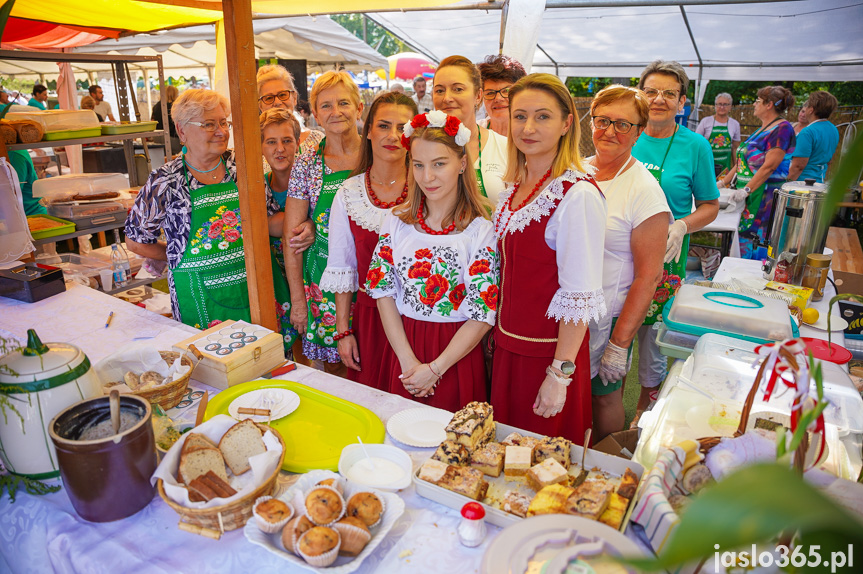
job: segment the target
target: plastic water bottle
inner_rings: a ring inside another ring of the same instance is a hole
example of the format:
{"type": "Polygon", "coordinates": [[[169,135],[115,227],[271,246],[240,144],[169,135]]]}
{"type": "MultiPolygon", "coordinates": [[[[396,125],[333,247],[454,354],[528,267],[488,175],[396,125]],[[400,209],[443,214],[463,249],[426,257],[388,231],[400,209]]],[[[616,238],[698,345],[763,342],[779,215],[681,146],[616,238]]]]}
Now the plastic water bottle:
{"type": "Polygon", "coordinates": [[[123,265],[127,280],[127,282],[131,282],[133,278],[132,276],[130,259],[128,254],[123,243],[118,243],[118,249],[121,254],[121,261],[123,265]]]}
{"type": "Polygon", "coordinates": [[[123,254],[119,250],[117,244],[113,244],[112,247],[111,260],[111,264],[113,276],[113,285],[115,289],[125,286],[128,277],[125,265],[129,264],[127,260],[124,262],[123,254]]]}

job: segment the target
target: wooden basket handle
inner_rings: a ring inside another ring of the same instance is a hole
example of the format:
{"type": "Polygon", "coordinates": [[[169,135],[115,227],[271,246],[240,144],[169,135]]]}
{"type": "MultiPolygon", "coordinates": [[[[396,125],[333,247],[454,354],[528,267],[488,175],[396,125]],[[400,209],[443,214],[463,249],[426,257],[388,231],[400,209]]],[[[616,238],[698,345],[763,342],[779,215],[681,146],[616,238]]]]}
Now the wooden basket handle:
{"type": "Polygon", "coordinates": [[[181,520],[178,524],[178,528],[183,531],[203,536],[215,540],[219,540],[221,536],[221,532],[218,530],[201,526],[188,523],[181,520]]]}

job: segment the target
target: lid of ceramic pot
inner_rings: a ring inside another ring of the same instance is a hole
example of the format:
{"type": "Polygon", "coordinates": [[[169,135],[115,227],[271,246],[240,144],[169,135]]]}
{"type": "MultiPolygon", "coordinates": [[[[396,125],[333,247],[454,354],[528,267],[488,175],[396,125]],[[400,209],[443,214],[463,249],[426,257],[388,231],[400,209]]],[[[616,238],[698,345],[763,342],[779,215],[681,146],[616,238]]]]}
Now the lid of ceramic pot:
{"type": "Polygon", "coordinates": [[[31,328],[28,332],[27,346],[0,357],[0,384],[21,386],[23,391],[32,392],[56,387],[72,381],[84,375],[91,367],[89,359],[77,346],[64,343],[42,343],[35,331],[31,328]]]}

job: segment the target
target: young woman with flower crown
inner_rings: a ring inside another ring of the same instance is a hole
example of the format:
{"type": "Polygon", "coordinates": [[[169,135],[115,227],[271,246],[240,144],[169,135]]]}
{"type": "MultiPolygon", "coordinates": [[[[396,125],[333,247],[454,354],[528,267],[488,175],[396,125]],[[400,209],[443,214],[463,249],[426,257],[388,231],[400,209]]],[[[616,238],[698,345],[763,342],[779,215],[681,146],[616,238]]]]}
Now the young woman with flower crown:
{"type": "Polygon", "coordinates": [[[495,348],[492,371],[491,400],[497,421],[542,434],[564,437],[581,444],[586,429],[592,425],[588,321],[606,315],[602,286],[602,275],[606,213],[605,200],[592,177],[584,174],[578,149],[579,123],[569,91],[557,77],[547,74],[531,74],[519,80],[510,90],[510,131],[508,169],[505,180],[511,183],[501,196],[493,218],[501,260],[500,301],[493,335],[495,348]]]}
{"type": "Polygon", "coordinates": [[[387,216],[367,274],[366,289],[376,299],[391,350],[386,361],[388,391],[434,406],[455,411],[471,401],[486,399],[484,357],[478,343],[493,324],[497,305],[498,259],[493,231],[484,199],[480,195],[466,146],[470,139],[470,130],[456,118],[437,111],[415,116],[404,130],[403,142],[410,153],[408,199],[387,216]]]}
{"type": "Polygon", "coordinates": [[[407,151],[399,139],[404,127],[417,112],[417,104],[403,93],[387,92],[374,99],[363,129],[363,144],[360,162],[350,178],[343,183],[336,195],[330,212],[329,251],[326,268],[320,282],[321,290],[335,293],[338,351],[342,361],[348,368],[348,379],[373,387],[387,389],[386,378],[382,372],[383,359],[389,347],[376,303],[359,284],[360,278],[365,279],[383,222],[393,207],[401,205],[408,197],[407,151]],[[352,297],[357,290],[356,301],[352,308],[352,297]]]}

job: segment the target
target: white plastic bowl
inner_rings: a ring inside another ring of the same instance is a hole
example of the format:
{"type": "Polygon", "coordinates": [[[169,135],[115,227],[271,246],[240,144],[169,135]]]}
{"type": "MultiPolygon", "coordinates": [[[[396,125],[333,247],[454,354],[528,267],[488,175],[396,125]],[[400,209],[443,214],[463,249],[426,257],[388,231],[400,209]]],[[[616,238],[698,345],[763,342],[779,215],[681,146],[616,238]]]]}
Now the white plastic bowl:
{"type": "MultiPolygon", "coordinates": [[[[411,484],[411,478],[413,466],[412,461],[408,454],[395,446],[383,444],[366,444],[365,447],[371,457],[386,459],[398,465],[404,472],[403,478],[397,482],[385,483],[368,483],[363,485],[381,490],[394,492],[407,487],[411,484]]],[[[351,467],[358,462],[366,458],[361,445],[357,444],[351,444],[343,448],[338,465],[339,473],[346,478],[351,467]]]]}

